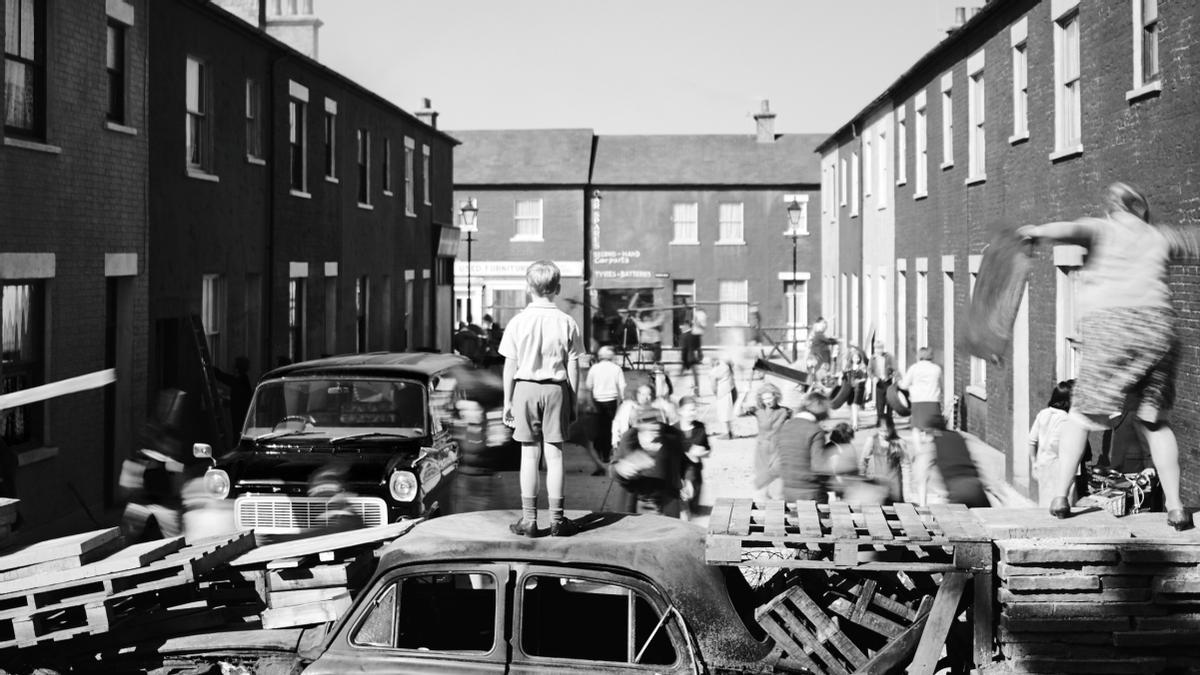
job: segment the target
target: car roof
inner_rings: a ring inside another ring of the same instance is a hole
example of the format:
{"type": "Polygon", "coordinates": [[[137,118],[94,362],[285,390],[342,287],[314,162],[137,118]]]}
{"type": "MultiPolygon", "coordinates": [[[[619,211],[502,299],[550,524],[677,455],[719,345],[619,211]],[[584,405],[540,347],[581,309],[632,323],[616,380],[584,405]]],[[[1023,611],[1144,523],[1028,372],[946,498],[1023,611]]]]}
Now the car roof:
{"type": "Polygon", "coordinates": [[[276,368],[265,374],[262,379],[290,376],[315,375],[333,372],[342,373],[355,372],[364,374],[369,373],[390,373],[427,378],[433,374],[457,367],[470,365],[470,360],[459,355],[421,352],[374,352],[370,353],[340,355],[305,361],[276,368]]]}
{"type": "Polygon", "coordinates": [[[755,661],[765,657],[767,646],[752,635],[738,615],[721,569],[704,563],[704,529],[673,518],[651,515],[571,512],[567,515],[581,524],[585,530],[571,537],[541,537],[532,539],[511,534],[508,526],[520,516],[520,511],[485,511],[444,516],[421,522],[383,549],[379,571],[384,572],[398,566],[436,562],[500,560],[626,569],[649,579],[665,591],[670,601],[684,614],[708,664],[755,661]]]}

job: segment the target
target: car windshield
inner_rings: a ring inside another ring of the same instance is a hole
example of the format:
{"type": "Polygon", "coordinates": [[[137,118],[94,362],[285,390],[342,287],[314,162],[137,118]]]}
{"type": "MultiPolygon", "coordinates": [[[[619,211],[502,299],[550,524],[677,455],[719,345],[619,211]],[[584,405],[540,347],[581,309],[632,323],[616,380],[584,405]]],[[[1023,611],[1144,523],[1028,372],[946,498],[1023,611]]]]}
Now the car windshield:
{"type": "Polygon", "coordinates": [[[425,387],[420,381],[402,379],[324,377],[274,379],[263,383],[256,388],[242,436],[255,437],[294,430],[325,436],[362,435],[395,436],[419,436],[425,434],[427,414],[425,387]]]}

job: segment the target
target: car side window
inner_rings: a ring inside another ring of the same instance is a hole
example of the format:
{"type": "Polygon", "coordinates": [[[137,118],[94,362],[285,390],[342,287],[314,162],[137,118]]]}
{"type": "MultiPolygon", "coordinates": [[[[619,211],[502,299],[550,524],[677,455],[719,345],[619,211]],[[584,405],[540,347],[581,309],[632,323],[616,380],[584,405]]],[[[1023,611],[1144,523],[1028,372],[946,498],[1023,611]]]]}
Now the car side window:
{"type": "Polygon", "coordinates": [[[375,596],[370,607],[352,634],[350,642],[353,646],[446,652],[490,652],[495,644],[495,617],[497,601],[497,583],[493,574],[477,572],[423,574],[403,577],[383,587],[375,596]]]}
{"type": "Polygon", "coordinates": [[[656,665],[676,664],[677,654],[663,618],[643,594],[629,587],[595,580],[551,575],[527,576],[522,587],[521,646],[525,654],[535,657],[656,665]],[[586,616],[587,630],[581,630],[578,620],[586,616]]]}

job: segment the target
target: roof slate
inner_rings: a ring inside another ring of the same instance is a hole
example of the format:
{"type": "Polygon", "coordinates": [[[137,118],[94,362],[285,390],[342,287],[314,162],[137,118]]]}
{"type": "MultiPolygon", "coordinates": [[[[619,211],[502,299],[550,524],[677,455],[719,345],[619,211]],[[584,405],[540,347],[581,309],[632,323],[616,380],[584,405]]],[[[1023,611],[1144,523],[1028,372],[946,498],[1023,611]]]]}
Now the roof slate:
{"type": "Polygon", "coordinates": [[[778,134],[774,143],[759,143],[754,135],[603,135],[599,137],[592,182],[599,185],[761,185],[820,184],[819,156],[814,153],[827,134],[778,134]]]}
{"type": "Polygon", "coordinates": [[[455,149],[454,164],[454,180],[456,185],[483,185],[490,184],[583,185],[588,183],[594,132],[590,129],[536,129],[532,130],[465,130],[448,132],[462,143],[455,149]]]}

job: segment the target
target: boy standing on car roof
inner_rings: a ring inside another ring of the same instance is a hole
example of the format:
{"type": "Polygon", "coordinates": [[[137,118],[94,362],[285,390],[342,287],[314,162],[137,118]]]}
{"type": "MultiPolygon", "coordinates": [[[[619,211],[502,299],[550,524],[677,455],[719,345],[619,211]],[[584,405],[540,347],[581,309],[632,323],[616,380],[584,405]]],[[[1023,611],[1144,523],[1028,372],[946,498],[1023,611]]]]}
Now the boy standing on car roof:
{"type": "Polygon", "coordinates": [[[499,352],[504,359],[504,422],[514,429],[513,438],[522,445],[520,476],[522,517],[509,528],[516,534],[531,537],[537,536],[538,463],[544,449],[547,470],[546,481],[551,518],[550,535],[569,536],[578,531],[578,525],[564,517],[563,476],[563,444],[575,415],[575,402],[579,379],[578,359],[582,351],[581,331],[574,319],[557,308],[552,299],[560,292],[560,270],[553,262],[542,260],[531,264],[526,273],[527,289],[531,299],[527,306],[512,319],[501,340],[499,352]]]}

